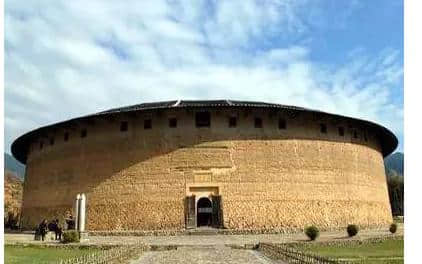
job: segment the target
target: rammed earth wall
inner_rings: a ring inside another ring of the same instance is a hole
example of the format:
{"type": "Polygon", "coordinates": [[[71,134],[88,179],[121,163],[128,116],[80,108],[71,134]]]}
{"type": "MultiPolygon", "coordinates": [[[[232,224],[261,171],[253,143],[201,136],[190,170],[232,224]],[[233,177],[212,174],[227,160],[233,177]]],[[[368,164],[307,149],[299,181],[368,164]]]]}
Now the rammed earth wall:
{"type": "Polygon", "coordinates": [[[370,129],[346,119],[332,118],[327,115],[304,113],[293,116],[280,112],[275,113],[265,109],[211,109],[211,127],[198,129],[195,125],[195,110],[183,109],[171,109],[127,115],[122,114],[109,118],[99,117],[88,122],[79,122],[58,128],[31,144],[27,162],[27,169],[23,202],[23,223],[25,227],[35,226],[44,218],[63,217],[66,211],[71,211],[76,193],[85,193],[87,197],[86,230],[155,230],[162,229],[175,230],[185,228],[185,197],[190,193],[191,187],[208,187],[217,190],[222,198],[224,226],[231,229],[284,229],[301,228],[310,224],[315,224],[324,229],[337,228],[353,223],[362,226],[382,226],[392,223],[392,218],[388,197],[380,138],[370,129]],[[237,116],[237,126],[229,129],[228,120],[230,116],[237,116]],[[254,128],[254,120],[257,116],[263,119],[263,128],[254,128]],[[177,117],[177,128],[170,128],[168,118],[177,117]],[[119,128],[122,121],[128,121],[128,132],[121,132],[119,128]],[[279,117],[286,120],[287,129],[278,129],[279,117]],[[152,119],[152,129],[144,129],[144,119],[152,119]],[[327,134],[321,133],[320,123],[327,124],[327,134]],[[81,139],[80,134],[81,129],[87,129],[87,136],[81,139]],[[339,135],[338,127],[344,127],[344,136],[339,135]],[[65,143],[63,134],[69,132],[69,139],[65,143]],[[55,140],[52,146],[49,141],[53,136],[55,140]],[[40,140],[44,144],[40,150],[40,140]]]}

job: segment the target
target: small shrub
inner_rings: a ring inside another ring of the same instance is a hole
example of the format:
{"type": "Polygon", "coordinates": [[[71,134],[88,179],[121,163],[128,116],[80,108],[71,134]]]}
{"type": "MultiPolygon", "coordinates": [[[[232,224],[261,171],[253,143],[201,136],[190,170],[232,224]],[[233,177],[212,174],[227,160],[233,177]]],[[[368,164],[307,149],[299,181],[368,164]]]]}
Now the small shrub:
{"type": "Polygon", "coordinates": [[[63,234],[63,243],[71,243],[80,242],[79,232],[74,230],[70,230],[72,231],[65,231],[63,234]]]}
{"type": "Polygon", "coordinates": [[[390,226],[389,230],[392,234],[396,233],[397,229],[397,224],[396,223],[392,223],[390,226]]]}
{"type": "Polygon", "coordinates": [[[313,226],[310,226],[305,229],[305,233],[308,237],[310,240],[314,241],[319,235],[319,229],[315,226],[311,225],[313,226]]]}
{"type": "Polygon", "coordinates": [[[358,232],[359,230],[357,225],[351,224],[352,225],[348,225],[347,228],[347,232],[349,236],[350,237],[351,237],[355,236],[358,232]]]}

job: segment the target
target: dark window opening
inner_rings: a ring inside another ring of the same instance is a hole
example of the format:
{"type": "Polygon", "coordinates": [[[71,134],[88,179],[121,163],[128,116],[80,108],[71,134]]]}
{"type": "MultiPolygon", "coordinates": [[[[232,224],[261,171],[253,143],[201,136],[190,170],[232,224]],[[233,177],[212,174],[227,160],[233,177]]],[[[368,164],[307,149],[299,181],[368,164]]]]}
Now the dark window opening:
{"type": "Polygon", "coordinates": [[[87,130],[85,129],[84,128],[81,132],[81,138],[85,138],[87,135],[87,130]]]}
{"type": "Polygon", "coordinates": [[[355,130],[353,136],[356,140],[358,137],[357,130],[356,132],[355,130]]]}
{"type": "Polygon", "coordinates": [[[64,141],[68,141],[69,137],[69,133],[67,131],[64,135],[64,141]]]}
{"type": "Polygon", "coordinates": [[[210,121],[211,117],[209,112],[197,112],[195,117],[196,123],[196,127],[210,127],[210,121]]]}
{"type": "Polygon", "coordinates": [[[237,118],[235,117],[230,117],[229,120],[229,127],[232,128],[237,126],[237,118]]]}
{"type": "Polygon", "coordinates": [[[338,132],[340,136],[344,136],[344,128],[343,127],[339,127],[338,130],[338,132]]]}
{"type": "Polygon", "coordinates": [[[43,147],[43,142],[41,141],[39,146],[41,150],[43,147]]]}
{"type": "Polygon", "coordinates": [[[367,141],[368,141],[367,134],[367,132],[365,132],[364,135],[364,140],[367,141]]]}
{"type": "Polygon", "coordinates": [[[54,145],[54,140],[55,142],[54,138],[50,138],[50,145],[54,145]]]}
{"type": "Polygon", "coordinates": [[[177,119],[175,118],[169,118],[169,127],[172,128],[176,128],[177,126],[177,119]]]}
{"type": "Polygon", "coordinates": [[[144,121],[144,129],[151,129],[152,127],[152,121],[151,119],[147,119],[145,120],[144,121]]]}
{"type": "Polygon", "coordinates": [[[254,123],[255,128],[261,128],[263,127],[263,123],[261,118],[255,118],[254,123]]]}
{"type": "Polygon", "coordinates": [[[128,131],[128,123],[127,121],[123,121],[122,123],[121,121],[120,127],[120,131],[123,132],[128,131]]]}
{"type": "Polygon", "coordinates": [[[327,133],[327,126],[324,124],[320,124],[320,132],[323,133],[327,133]]]}
{"type": "Polygon", "coordinates": [[[279,129],[286,129],[286,120],[284,119],[279,119],[279,125],[278,123],[279,129]]]}

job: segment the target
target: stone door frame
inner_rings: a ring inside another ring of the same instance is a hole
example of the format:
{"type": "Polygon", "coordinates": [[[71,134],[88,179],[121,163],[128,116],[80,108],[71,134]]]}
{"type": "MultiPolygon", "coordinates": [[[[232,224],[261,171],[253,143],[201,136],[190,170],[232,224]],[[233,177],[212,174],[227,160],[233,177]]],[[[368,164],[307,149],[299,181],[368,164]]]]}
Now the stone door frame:
{"type": "MultiPolygon", "coordinates": [[[[197,204],[200,198],[208,198],[212,203],[212,196],[221,196],[222,194],[222,189],[220,185],[219,184],[207,183],[194,183],[190,184],[186,184],[186,197],[190,197],[194,196],[195,198],[195,228],[197,228],[197,204]]],[[[186,225],[187,227],[187,223],[185,223],[186,225]]]]}

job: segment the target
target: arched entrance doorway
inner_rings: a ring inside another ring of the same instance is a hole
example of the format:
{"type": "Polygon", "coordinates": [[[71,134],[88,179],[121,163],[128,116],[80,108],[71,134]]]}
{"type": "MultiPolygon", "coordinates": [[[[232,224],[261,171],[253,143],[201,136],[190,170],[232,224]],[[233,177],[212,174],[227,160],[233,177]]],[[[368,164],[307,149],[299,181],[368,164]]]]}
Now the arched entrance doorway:
{"type": "Polygon", "coordinates": [[[210,199],[206,197],[205,197],[198,199],[197,206],[197,225],[198,227],[203,226],[211,226],[212,220],[212,203],[210,199]]]}

